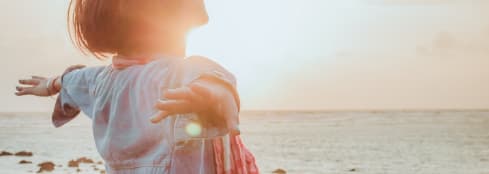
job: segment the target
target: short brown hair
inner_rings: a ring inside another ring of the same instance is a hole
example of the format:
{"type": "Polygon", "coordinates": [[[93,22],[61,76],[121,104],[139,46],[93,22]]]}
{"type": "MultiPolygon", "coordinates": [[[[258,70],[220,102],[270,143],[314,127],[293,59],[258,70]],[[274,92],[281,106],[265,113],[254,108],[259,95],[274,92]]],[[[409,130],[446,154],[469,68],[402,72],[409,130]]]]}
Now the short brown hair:
{"type": "Polygon", "coordinates": [[[111,55],[115,54],[119,54],[140,49],[143,47],[140,42],[136,41],[135,33],[141,33],[141,30],[147,29],[149,23],[145,19],[164,9],[155,9],[162,6],[161,0],[71,0],[68,12],[68,29],[72,40],[81,51],[86,54],[91,54],[100,59],[106,58],[111,55]]]}

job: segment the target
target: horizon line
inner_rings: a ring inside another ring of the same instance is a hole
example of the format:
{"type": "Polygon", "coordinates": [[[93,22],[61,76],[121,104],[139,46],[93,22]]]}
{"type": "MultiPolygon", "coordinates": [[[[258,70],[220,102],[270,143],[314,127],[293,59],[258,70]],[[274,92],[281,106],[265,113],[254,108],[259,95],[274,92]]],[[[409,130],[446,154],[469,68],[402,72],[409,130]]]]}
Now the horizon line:
{"type": "MultiPolygon", "coordinates": [[[[430,108],[409,108],[407,109],[246,109],[241,111],[241,113],[246,112],[461,112],[468,111],[485,112],[489,112],[489,108],[442,108],[438,109],[430,108]]],[[[0,111],[0,114],[13,113],[49,113],[52,111],[0,111]]]]}

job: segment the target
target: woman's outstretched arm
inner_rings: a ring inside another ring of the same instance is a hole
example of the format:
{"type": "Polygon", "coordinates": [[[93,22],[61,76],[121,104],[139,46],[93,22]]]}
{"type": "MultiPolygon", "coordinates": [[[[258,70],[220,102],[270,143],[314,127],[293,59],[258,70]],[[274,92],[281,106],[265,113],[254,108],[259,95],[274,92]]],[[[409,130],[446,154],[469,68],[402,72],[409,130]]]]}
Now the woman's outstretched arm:
{"type": "MultiPolygon", "coordinates": [[[[103,68],[103,66],[99,67],[93,67],[87,68],[83,65],[74,65],[67,68],[61,75],[50,78],[35,76],[29,79],[25,79],[19,80],[20,85],[16,87],[17,90],[15,94],[19,96],[31,95],[44,97],[58,94],[52,115],[52,122],[55,127],[60,127],[74,118],[82,111],[89,113],[93,106],[93,99],[91,95],[89,95],[90,88],[93,87],[93,80],[97,73],[99,73],[103,68]]],[[[91,116],[90,113],[86,116],[91,116]]]]}
{"type": "MultiPolygon", "coordinates": [[[[62,84],[61,80],[61,76],[57,76],[50,78],[43,77],[39,76],[33,76],[29,79],[23,79],[19,80],[19,84],[24,85],[22,86],[17,86],[16,89],[15,95],[19,96],[30,95],[45,97],[52,96],[56,94],[61,90],[62,84]]],[[[68,67],[66,71],[69,72],[75,69],[80,69],[86,67],[83,65],[75,65],[68,67]]]]}

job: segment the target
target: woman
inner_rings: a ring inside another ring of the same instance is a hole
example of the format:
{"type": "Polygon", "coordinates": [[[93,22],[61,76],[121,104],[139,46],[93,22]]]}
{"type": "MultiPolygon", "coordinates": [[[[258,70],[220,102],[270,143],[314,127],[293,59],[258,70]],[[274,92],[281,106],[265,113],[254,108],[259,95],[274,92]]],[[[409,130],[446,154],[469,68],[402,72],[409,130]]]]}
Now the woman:
{"type": "Polygon", "coordinates": [[[254,158],[241,142],[238,127],[239,102],[234,75],[210,59],[199,56],[185,57],[185,36],[191,29],[206,24],[209,19],[202,0],[71,0],[68,18],[73,39],[82,52],[91,54],[100,59],[112,57],[112,65],[95,67],[73,66],[67,69],[62,75],[49,78],[34,76],[30,79],[18,81],[25,86],[17,86],[17,95],[51,96],[59,93],[53,115],[53,122],[56,127],[61,126],[75,117],[81,110],[92,119],[94,136],[98,152],[106,162],[107,173],[161,174],[176,173],[258,173],[254,158]]]}

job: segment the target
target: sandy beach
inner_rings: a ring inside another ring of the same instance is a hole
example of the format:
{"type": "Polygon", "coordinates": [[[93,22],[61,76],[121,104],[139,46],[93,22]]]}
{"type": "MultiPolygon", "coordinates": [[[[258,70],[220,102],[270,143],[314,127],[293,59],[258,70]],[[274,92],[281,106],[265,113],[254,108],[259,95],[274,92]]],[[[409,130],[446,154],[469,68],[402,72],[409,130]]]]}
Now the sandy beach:
{"type": "MultiPolygon", "coordinates": [[[[291,174],[327,174],[354,173],[377,174],[381,173],[392,174],[411,174],[415,173],[426,174],[440,173],[449,174],[489,174],[489,111],[463,111],[391,112],[244,112],[241,119],[244,141],[256,157],[261,173],[270,173],[277,169],[282,169],[291,174]]],[[[0,156],[0,174],[36,173],[40,168],[36,165],[47,160],[57,165],[51,173],[80,173],[95,174],[103,171],[103,164],[96,164],[101,160],[96,151],[91,132],[90,123],[86,117],[81,116],[61,129],[51,127],[49,113],[5,113],[0,115],[0,151],[18,152],[23,150],[33,152],[33,156],[0,156]],[[95,163],[82,163],[77,167],[68,167],[68,161],[80,158],[85,157],[92,159],[95,163]],[[31,164],[18,164],[22,160],[31,161],[31,164]]]]}

